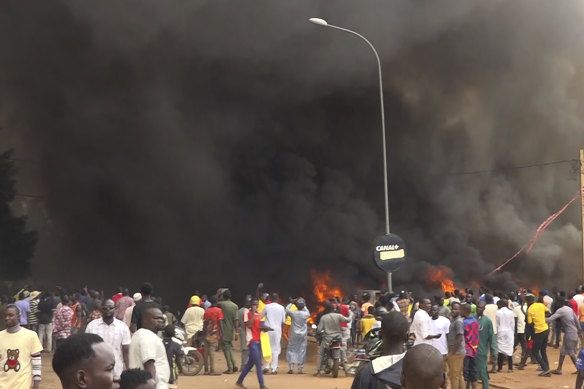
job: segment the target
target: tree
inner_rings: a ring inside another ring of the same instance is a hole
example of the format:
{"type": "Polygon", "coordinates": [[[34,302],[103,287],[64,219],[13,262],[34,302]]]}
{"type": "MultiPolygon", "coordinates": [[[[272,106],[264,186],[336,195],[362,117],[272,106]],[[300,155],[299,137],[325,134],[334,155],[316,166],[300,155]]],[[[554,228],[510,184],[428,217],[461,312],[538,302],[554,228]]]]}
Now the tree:
{"type": "Polygon", "coordinates": [[[12,157],[13,149],[0,154],[0,278],[8,281],[14,281],[24,279],[30,275],[30,260],[34,253],[34,249],[37,241],[37,231],[25,231],[27,217],[17,217],[13,214],[10,204],[14,199],[16,194],[15,187],[16,180],[14,178],[17,171],[12,157]]]}

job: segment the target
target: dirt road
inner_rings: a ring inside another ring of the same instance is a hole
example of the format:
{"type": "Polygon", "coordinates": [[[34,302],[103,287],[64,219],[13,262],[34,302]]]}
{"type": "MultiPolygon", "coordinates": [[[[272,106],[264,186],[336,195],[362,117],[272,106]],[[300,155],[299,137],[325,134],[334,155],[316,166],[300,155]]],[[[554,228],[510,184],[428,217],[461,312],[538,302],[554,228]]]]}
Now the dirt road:
{"type": "MultiPolygon", "coordinates": [[[[296,374],[290,375],[286,374],[288,366],[285,360],[285,349],[281,355],[278,375],[265,375],[265,384],[272,389],[350,389],[353,377],[345,377],[342,372],[338,378],[334,379],[328,376],[320,377],[313,377],[316,364],[316,352],[314,344],[310,344],[308,353],[310,357],[305,370],[307,374],[301,375],[296,374]]],[[[543,389],[574,388],[575,375],[570,374],[576,370],[568,359],[564,365],[564,376],[553,376],[549,378],[538,377],[536,370],[537,365],[529,365],[524,371],[505,372],[491,375],[491,383],[493,388],[527,389],[543,389]]],[[[179,380],[179,389],[231,389],[235,388],[234,384],[238,377],[237,373],[232,375],[210,376],[198,375],[193,377],[181,376],[179,380]]],[[[61,387],[58,379],[51,369],[51,356],[43,353],[43,378],[42,389],[60,389],[61,387]]],[[[251,389],[260,388],[256,376],[252,371],[246,378],[244,384],[251,389]]],[[[558,349],[548,349],[548,355],[552,369],[557,367],[558,355],[558,349]]],[[[226,367],[222,352],[216,352],[215,358],[218,371],[223,371],[226,367]]],[[[236,360],[241,356],[237,351],[236,360]]]]}

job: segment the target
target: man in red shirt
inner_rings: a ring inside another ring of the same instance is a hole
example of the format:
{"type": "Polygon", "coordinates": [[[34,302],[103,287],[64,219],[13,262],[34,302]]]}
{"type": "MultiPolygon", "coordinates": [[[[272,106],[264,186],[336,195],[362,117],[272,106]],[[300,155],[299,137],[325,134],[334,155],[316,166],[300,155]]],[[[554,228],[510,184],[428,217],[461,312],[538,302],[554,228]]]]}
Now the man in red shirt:
{"type": "Polygon", "coordinates": [[[203,328],[205,348],[204,361],[205,374],[214,375],[220,375],[220,373],[214,371],[214,353],[217,348],[220,335],[220,323],[223,319],[223,312],[217,305],[217,296],[212,296],[208,298],[211,305],[205,312],[203,318],[204,323],[203,328]]]}
{"type": "Polygon", "coordinates": [[[260,332],[270,330],[266,327],[261,327],[261,315],[258,311],[258,300],[254,299],[250,310],[246,314],[244,318],[246,337],[249,353],[248,361],[242,369],[241,373],[236,383],[236,386],[244,387],[243,382],[244,378],[249,372],[253,366],[255,366],[260,387],[260,389],[268,389],[264,383],[262,367],[262,354],[260,342],[260,332]]]}

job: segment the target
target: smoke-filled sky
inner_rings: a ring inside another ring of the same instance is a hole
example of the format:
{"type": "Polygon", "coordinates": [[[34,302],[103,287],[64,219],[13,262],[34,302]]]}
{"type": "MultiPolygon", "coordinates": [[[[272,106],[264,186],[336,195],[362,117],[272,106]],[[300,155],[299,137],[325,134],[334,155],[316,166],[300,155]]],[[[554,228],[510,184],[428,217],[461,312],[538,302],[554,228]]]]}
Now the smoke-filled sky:
{"type": "Polygon", "coordinates": [[[18,191],[43,198],[18,197],[30,216],[29,225],[41,233],[33,261],[33,279],[39,283],[134,288],[147,279],[161,295],[181,299],[196,288],[207,292],[222,285],[249,292],[262,280],[269,289],[294,294],[310,290],[309,269],[328,269],[344,287],[379,287],[386,276],[372,264],[371,242],[385,231],[381,131],[377,70],[372,50],[355,36],[307,22],[315,16],[362,33],[376,46],[382,61],[387,129],[391,229],[408,243],[409,262],[394,275],[394,289],[421,287],[428,264],[449,265],[459,286],[475,280],[497,286],[573,286],[580,282],[581,244],[580,212],[576,203],[551,225],[528,256],[521,256],[493,278],[484,276],[530,239],[538,225],[575,195],[579,185],[570,162],[510,171],[504,168],[576,159],[584,143],[584,5],[579,1],[554,2],[382,1],[186,1],[92,2],[60,1],[31,3],[3,1],[0,28],[0,150],[15,147],[20,169],[18,191]],[[452,176],[452,172],[498,170],[491,173],[452,176]]]}

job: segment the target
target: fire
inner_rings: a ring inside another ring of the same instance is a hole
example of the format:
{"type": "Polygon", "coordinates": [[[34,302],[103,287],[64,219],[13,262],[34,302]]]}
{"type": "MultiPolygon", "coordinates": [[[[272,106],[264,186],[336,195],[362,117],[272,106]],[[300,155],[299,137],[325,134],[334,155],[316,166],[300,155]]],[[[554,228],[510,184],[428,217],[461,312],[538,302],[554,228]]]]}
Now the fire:
{"type": "Polygon", "coordinates": [[[435,287],[440,285],[443,292],[448,292],[453,293],[457,288],[454,284],[453,280],[449,277],[451,273],[450,269],[444,266],[430,266],[426,274],[427,278],[427,282],[428,286],[435,287]]]}
{"type": "MultiPolygon", "coordinates": [[[[321,273],[311,268],[310,272],[310,276],[313,283],[313,292],[316,299],[319,305],[319,312],[321,307],[320,306],[321,304],[331,298],[336,297],[342,297],[343,293],[341,289],[334,283],[330,275],[329,270],[321,273]]],[[[311,316],[308,321],[311,324],[313,324],[318,312],[314,312],[311,316]]]]}
{"type": "Polygon", "coordinates": [[[527,287],[520,287],[520,290],[525,290],[529,289],[534,296],[539,297],[540,292],[540,288],[537,286],[533,286],[529,288],[527,287]]]}

